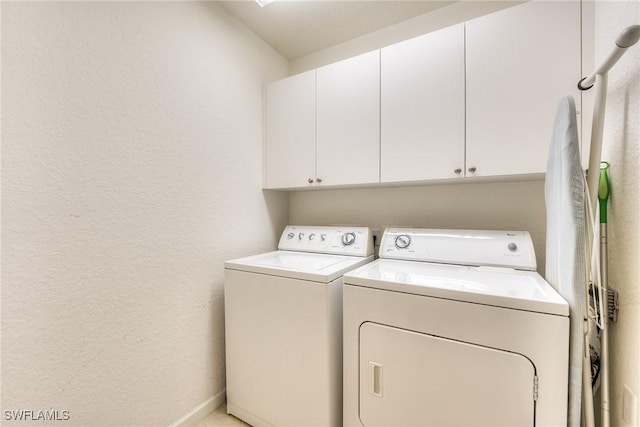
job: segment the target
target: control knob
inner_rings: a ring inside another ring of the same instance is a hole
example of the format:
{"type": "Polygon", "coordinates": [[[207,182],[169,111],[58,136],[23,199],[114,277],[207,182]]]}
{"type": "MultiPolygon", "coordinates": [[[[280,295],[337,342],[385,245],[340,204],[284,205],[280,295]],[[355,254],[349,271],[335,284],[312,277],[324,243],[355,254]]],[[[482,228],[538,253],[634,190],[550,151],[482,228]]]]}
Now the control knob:
{"type": "Polygon", "coordinates": [[[356,238],[356,237],[355,233],[351,232],[349,232],[342,235],[342,242],[344,246],[348,246],[353,244],[355,242],[356,238]]]}
{"type": "Polygon", "coordinates": [[[405,234],[396,237],[395,242],[395,246],[399,249],[403,249],[407,248],[410,244],[411,243],[411,239],[409,235],[405,234]]]}
{"type": "Polygon", "coordinates": [[[293,232],[289,232],[287,235],[288,240],[289,239],[293,239],[295,235],[293,232]]]}

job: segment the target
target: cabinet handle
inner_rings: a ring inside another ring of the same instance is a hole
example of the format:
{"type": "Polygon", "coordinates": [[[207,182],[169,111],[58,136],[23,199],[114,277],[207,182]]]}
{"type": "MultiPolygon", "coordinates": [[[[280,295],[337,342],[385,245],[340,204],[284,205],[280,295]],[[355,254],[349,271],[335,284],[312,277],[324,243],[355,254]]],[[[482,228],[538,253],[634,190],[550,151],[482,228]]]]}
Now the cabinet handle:
{"type": "Polygon", "coordinates": [[[472,166],[468,168],[468,171],[471,173],[475,173],[477,169],[475,166],[472,166]]]}
{"type": "Polygon", "coordinates": [[[323,182],[322,181],[322,179],[320,178],[316,178],[316,182],[319,183],[323,182]]]}
{"type": "Polygon", "coordinates": [[[313,178],[308,178],[308,183],[311,184],[314,182],[313,178]]]}
{"type": "Polygon", "coordinates": [[[456,168],[454,171],[454,173],[458,175],[461,174],[462,170],[461,168],[456,168]]]}

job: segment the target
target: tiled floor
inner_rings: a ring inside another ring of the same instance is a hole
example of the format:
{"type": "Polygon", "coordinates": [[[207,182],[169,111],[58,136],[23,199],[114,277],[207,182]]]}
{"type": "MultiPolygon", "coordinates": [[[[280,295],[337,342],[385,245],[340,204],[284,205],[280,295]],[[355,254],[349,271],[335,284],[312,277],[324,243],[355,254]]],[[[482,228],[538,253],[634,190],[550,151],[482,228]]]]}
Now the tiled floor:
{"type": "Polygon", "coordinates": [[[240,427],[244,426],[246,427],[250,425],[226,413],[226,404],[224,404],[218,408],[198,423],[195,427],[240,427]]]}

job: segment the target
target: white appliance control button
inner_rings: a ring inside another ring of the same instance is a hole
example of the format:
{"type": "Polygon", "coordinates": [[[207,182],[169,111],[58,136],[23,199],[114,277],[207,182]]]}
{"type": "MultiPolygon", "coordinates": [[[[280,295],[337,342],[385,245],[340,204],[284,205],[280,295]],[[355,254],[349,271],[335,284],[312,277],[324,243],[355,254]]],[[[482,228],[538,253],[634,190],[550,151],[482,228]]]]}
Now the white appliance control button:
{"type": "Polygon", "coordinates": [[[301,240],[302,240],[305,234],[306,233],[302,233],[302,232],[298,234],[298,239],[301,240]]]}
{"type": "Polygon", "coordinates": [[[314,239],[315,238],[315,234],[313,233],[311,233],[308,237],[308,238],[310,241],[314,239]]]}
{"type": "Polygon", "coordinates": [[[327,237],[327,235],[325,234],[321,234],[320,237],[321,237],[321,241],[325,241],[327,237]]]}
{"type": "Polygon", "coordinates": [[[293,239],[295,235],[293,232],[289,232],[287,235],[288,240],[289,239],[293,239]]]}
{"type": "Polygon", "coordinates": [[[408,248],[411,242],[411,239],[409,235],[404,234],[396,237],[395,242],[395,246],[400,249],[403,249],[408,248]]]}
{"type": "Polygon", "coordinates": [[[349,232],[342,235],[342,242],[344,246],[348,246],[353,244],[355,242],[356,238],[355,233],[351,232],[349,232]]]}

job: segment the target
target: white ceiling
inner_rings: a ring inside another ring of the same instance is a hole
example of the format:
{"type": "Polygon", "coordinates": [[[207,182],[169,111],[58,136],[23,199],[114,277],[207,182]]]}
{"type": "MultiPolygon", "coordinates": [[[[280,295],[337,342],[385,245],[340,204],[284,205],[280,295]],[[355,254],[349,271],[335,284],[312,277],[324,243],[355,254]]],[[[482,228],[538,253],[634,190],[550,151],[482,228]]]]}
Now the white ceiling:
{"type": "Polygon", "coordinates": [[[350,1],[320,0],[277,0],[262,8],[253,0],[217,1],[245,25],[268,43],[287,59],[292,60],[344,42],[374,31],[454,3],[454,1],[412,0],[389,1],[385,0],[350,1]]]}

